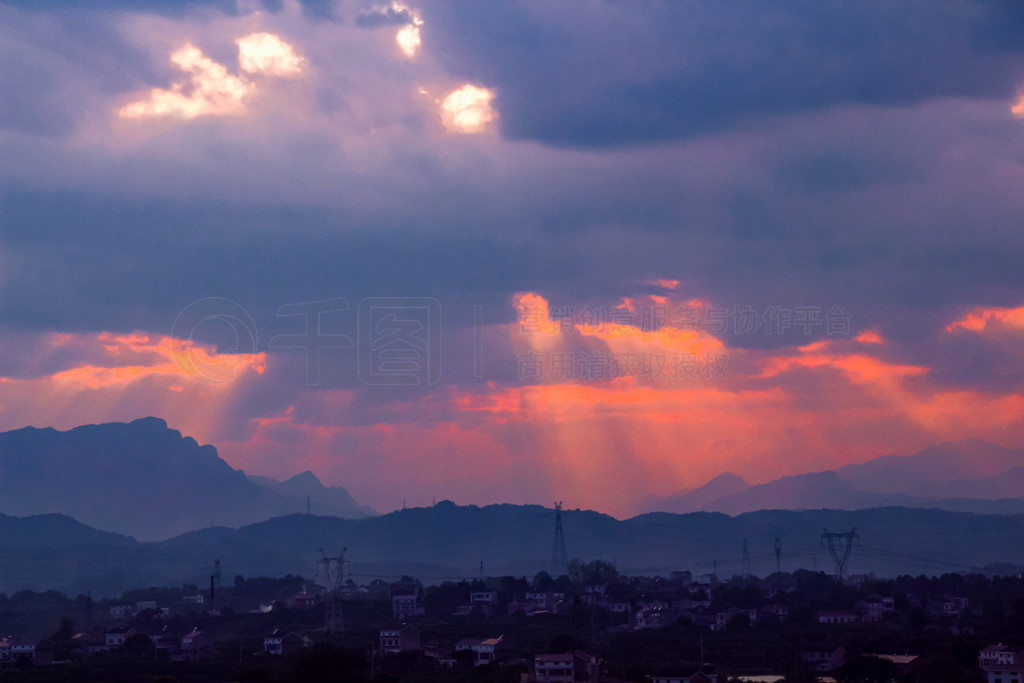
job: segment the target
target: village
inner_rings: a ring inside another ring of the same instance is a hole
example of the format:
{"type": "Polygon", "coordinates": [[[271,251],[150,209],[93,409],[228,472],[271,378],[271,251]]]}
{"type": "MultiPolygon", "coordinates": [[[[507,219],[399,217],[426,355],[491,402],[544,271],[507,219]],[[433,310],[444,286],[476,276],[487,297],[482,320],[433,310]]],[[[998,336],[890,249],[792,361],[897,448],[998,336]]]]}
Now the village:
{"type": "Polygon", "coordinates": [[[724,578],[681,570],[664,577],[621,576],[610,563],[599,560],[575,565],[574,576],[492,577],[430,583],[407,576],[398,580],[340,581],[336,591],[294,575],[279,579],[235,577],[233,584],[200,590],[195,586],[130,591],[117,601],[25,592],[0,597],[0,680],[68,680],[69,674],[73,680],[104,680],[116,671],[119,680],[223,680],[274,681],[297,680],[491,680],[524,683],[589,683],[627,681],[658,683],[857,681],[1022,683],[1024,676],[1024,580],[1019,576],[954,575],[887,578],[854,575],[842,579],[810,571],[724,578]]]}

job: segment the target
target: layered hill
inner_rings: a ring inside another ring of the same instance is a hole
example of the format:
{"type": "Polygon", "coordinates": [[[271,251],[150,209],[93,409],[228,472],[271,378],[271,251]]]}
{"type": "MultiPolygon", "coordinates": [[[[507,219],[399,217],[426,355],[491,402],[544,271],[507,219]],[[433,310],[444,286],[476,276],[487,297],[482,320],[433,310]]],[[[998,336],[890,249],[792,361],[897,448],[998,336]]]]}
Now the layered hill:
{"type": "Polygon", "coordinates": [[[305,510],[309,495],[313,513],[362,518],[373,512],[358,505],[344,489],[323,487],[310,472],[290,482],[254,481],[222,460],[213,446],[200,444],[153,417],[130,422],[83,426],[64,432],[51,429],[27,428],[0,433],[0,513],[20,516],[61,513],[91,526],[145,540],[159,540],[210,525],[239,526],[305,510]]]}
{"type": "MultiPolygon", "coordinates": [[[[347,576],[359,583],[410,575],[427,582],[478,577],[482,564],[485,575],[533,576],[540,571],[550,571],[555,512],[541,507],[512,505],[461,506],[445,501],[428,508],[411,508],[372,518],[355,519],[295,514],[237,528],[206,528],[157,543],[144,543],[78,526],[71,520],[50,517],[0,518],[0,591],[55,588],[73,595],[90,590],[94,596],[117,595],[126,589],[151,585],[205,584],[217,558],[225,577],[301,575],[314,580],[321,551],[333,557],[346,549],[347,576]]],[[[1004,516],[902,508],[876,508],[858,511],[820,510],[755,512],[732,517],[718,513],[653,513],[622,521],[593,511],[567,510],[561,514],[569,557],[611,560],[622,573],[667,576],[671,571],[687,569],[696,575],[715,571],[725,578],[742,572],[743,547],[748,547],[751,571],[762,577],[775,571],[774,540],[781,539],[780,569],[833,571],[832,558],[822,544],[822,533],[856,531],[859,537],[846,570],[883,576],[977,571],[995,563],[1024,567],[1024,550],[1008,541],[1024,532],[1024,515],[1004,516]]]]}
{"type": "Polygon", "coordinates": [[[680,494],[646,502],[644,510],[682,513],[712,511],[734,515],[760,510],[831,508],[853,510],[884,506],[927,508],[987,514],[1024,514],[1024,450],[1015,450],[978,440],[968,440],[929,447],[916,454],[904,456],[890,455],[836,470],[781,477],[765,484],[751,485],[738,476],[728,473],[718,476],[704,485],[680,494]]]}

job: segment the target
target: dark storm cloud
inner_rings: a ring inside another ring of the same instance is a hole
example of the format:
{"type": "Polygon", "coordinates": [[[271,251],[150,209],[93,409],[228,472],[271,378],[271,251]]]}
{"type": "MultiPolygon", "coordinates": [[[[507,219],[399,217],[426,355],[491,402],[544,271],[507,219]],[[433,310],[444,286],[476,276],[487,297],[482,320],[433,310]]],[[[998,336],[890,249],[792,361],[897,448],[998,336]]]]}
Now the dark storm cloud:
{"type": "Polygon", "coordinates": [[[170,202],[143,204],[64,193],[42,194],[8,191],[0,208],[0,238],[11,261],[0,317],[9,324],[74,331],[147,329],[167,332],[179,311],[194,300],[217,295],[241,302],[270,335],[290,326],[275,314],[279,306],[344,296],[353,305],[367,296],[430,296],[452,305],[446,316],[455,325],[472,319],[472,309],[457,304],[473,302],[510,315],[507,299],[518,278],[531,278],[536,250],[508,248],[486,236],[453,240],[407,234],[345,231],[353,219],[343,213],[310,208],[226,208],[215,204],[170,202]],[[334,235],[316,237],[290,230],[296,224],[323,226],[334,235]],[[252,224],[280,226],[278,230],[247,233],[252,224]]]}
{"type": "Polygon", "coordinates": [[[1014,393],[1024,386],[1024,330],[1006,328],[998,324],[994,324],[982,334],[963,330],[956,330],[943,336],[934,351],[933,367],[929,379],[940,385],[963,390],[974,389],[996,393],[1014,393]]]}
{"type": "Polygon", "coordinates": [[[72,113],[64,106],[59,85],[59,77],[42,64],[30,61],[24,56],[5,49],[0,55],[4,67],[0,72],[0,91],[7,93],[0,100],[0,127],[45,136],[61,136],[71,131],[75,125],[72,113]]]}
{"type": "MultiPolygon", "coordinates": [[[[539,161],[506,141],[509,173],[469,166],[452,169],[442,157],[477,154],[469,142],[447,137],[444,154],[430,146],[389,151],[387,175],[370,179],[328,139],[282,127],[256,140],[228,139],[229,122],[205,120],[177,124],[180,160],[157,145],[125,158],[97,151],[79,174],[99,179],[81,193],[23,189],[34,181],[8,183],[0,211],[0,241],[8,271],[0,312],[6,322],[36,329],[167,331],[178,312],[197,298],[223,295],[252,309],[264,339],[289,327],[275,312],[280,305],[332,298],[414,294],[440,298],[453,325],[467,325],[474,303],[507,322],[512,292],[536,290],[556,304],[606,304],[638,292],[654,277],[680,278],[685,292],[724,307],[838,306],[849,311],[856,329],[876,326],[893,339],[929,338],[946,323],[950,302],[1008,305],[1024,282],[1012,256],[1023,236],[1013,231],[1015,189],[971,185],[995,159],[1013,160],[1018,120],[993,123],[937,105],[850,112],[834,105],[857,102],[897,105],[945,95],[1008,96],[1018,41],[1001,26],[1018,18],[1002,6],[946,4],[914,21],[884,4],[700,9],[701,5],[612,5],[603,20],[597,10],[504,5],[466,6],[431,5],[424,37],[453,72],[498,90],[501,129],[508,136],[597,145],[682,137],[691,139],[656,148],[607,150],[587,156],[545,148],[539,161]],[[704,119],[724,129],[747,119],[763,124],[699,140],[704,119]],[[705,88],[707,96],[670,107],[685,88],[705,88]],[[336,185],[338,198],[302,194],[303,188],[336,185]],[[803,117],[765,120],[765,113],[814,109],[803,117]],[[574,138],[575,120],[594,130],[574,138]],[[973,167],[958,168],[964,148],[973,167]]],[[[109,66],[90,47],[106,40],[98,24],[77,37],[66,27],[47,40],[68,65],[83,61],[105,92],[170,82],[114,42],[109,66]]],[[[46,79],[40,79],[37,106],[13,118],[57,135],[68,122],[47,123],[46,79]]],[[[795,332],[729,338],[732,347],[772,347],[809,341],[795,332]]],[[[79,158],[15,141],[11,149],[39,150],[60,178],[79,158]]],[[[343,73],[315,86],[336,98],[343,73]]],[[[54,71],[57,84],[75,80],[67,71],[54,71]]],[[[421,121],[415,135],[431,133],[421,121]]]]}
{"type": "Polygon", "coordinates": [[[356,24],[361,27],[370,28],[389,26],[399,26],[413,24],[416,20],[408,7],[400,6],[374,6],[360,11],[356,19],[356,24]]]}
{"type": "Polygon", "coordinates": [[[439,43],[438,55],[452,73],[497,89],[503,134],[512,139],[534,139],[559,146],[609,146],[681,139],[761,123],[764,118],[850,104],[906,105],[938,97],[1011,98],[1022,75],[1024,12],[1018,4],[953,2],[883,3],[644,3],[574,7],[463,2],[430,6],[427,40],[439,43]]]}
{"type": "Polygon", "coordinates": [[[160,81],[159,69],[138,46],[129,44],[105,16],[77,8],[54,14],[43,21],[33,21],[16,9],[0,5],[0,19],[19,25],[19,30],[6,40],[0,56],[4,67],[0,72],[0,88],[6,95],[0,99],[0,127],[47,137],[66,137],[88,111],[95,111],[96,96],[110,96],[160,81]]]}
{"type": "MultiPolygon", "coordinates": [[[[237,0],[88,0],[88,2],[75,3],[75,9],[94,11],[125,11],[156,14],[173,17],[179,17],[201,8],[212,8],[232,16],[239,12],[237,0]]],[[[4,0],[2,4],[37,11],[67,11],[69,3],[64,0],[4,0]]]]}

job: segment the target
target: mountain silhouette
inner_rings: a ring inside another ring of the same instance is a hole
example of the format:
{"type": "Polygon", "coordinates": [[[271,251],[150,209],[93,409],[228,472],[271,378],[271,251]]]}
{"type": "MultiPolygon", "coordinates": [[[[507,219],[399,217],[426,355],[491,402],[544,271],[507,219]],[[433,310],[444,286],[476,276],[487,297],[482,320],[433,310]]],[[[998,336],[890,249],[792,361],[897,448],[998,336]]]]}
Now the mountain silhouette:
{"type": "MultiPolygon", "coordinates": [[[[169,428],[164,420],[151,417],[124,423],[85,425],[65,432],[31,427],[0,433],[0,513],[19,516],[60,513],[94,527],[147,540],[159,540],[210,525],[239,526],[306,509],[305,495],[297,496],[256,483],[221,459],[212,445],[199,445],[195,440],[169,428]]],[[[318,498],[318,513],[363,518],[369,513],[339,489],[332,491],[321,486],[323,499],[318,498]]],[[[298,482],[312,490],[308,476],[298,482]]]]}
{"type": "Polygon", "coordinates": [[[1014,450],[979,440],[967,440],[931,446],[911,456],[889,455],[835,470],[786,476],[753,487],[734,475],[727,473],[683,494],[645,501],[644,510],[670,512],[714,511],[734,515],[760,510],[797,510],[826,508],[852,510],[891,506],[938,509],[985,514],[1024,514],[1024,450],[1014,450]]]}

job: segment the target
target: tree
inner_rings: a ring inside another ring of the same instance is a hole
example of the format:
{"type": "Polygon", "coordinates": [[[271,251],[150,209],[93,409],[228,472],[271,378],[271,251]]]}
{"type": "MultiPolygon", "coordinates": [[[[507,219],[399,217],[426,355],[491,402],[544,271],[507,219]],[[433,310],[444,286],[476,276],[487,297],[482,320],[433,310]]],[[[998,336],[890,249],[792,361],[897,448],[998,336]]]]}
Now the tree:
{"type": "Polygon", "coordinates": [[[865,657],[861,656],[850,659],[836,672],[837,678],[841,683],[888,683],[898,676],[900,672],[899,667],[890,661],[876,657],[865,657]]]}
{"type": "Polygon", "coordinates": [[[536,590],[542,592],[547,592],[551,591],[556,587],[554,579],[545,571],[540,571],[535,576],[532,583],[536,590]]]}
{"type": "Polygon", "coordinates": [[[66,616],[61,618],[59,627],[57,632],[50,637],[54,642],[61,641],[66,641],[71,639],[75,634],[75,621],[71,618],[66,616]]]}
{"type": "Polygon", "coordinates": [[[135,633],[125,639],[124,645],[125,651],[130,658],[137,659],[152,659],[155,654],[155,646],[151,639],[146,635],[142,633],[135,633]]]}
{"type": "Polygon", "coordinates": [[[929,621],[924,610],[919,606],[915,606],[910,611],[908,617],[908,622],[910,627],[917,631],[922,631],[929,621]]]}

